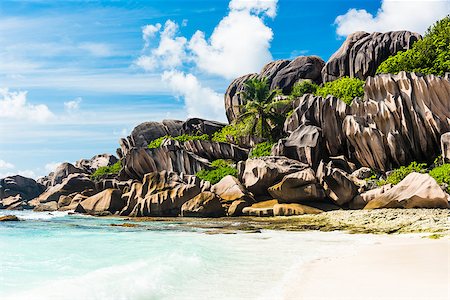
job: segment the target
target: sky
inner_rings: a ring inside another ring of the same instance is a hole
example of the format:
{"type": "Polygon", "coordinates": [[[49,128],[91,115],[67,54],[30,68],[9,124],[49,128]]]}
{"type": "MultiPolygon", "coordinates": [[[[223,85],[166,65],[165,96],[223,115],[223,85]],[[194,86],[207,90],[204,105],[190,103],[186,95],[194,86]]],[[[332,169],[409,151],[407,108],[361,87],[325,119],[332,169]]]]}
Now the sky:
{"type": "Polygon", "coordinates": [[[338,49],[348,34],[360,30],[369,31],[411,30],[423,34],[430,24],[450,13],[450,0],[422,0],[418,1],[394,0],[154,0],[96,1],[92,0],[0,0],[0,178],[14,174],[36,178],[47,174],[63,161],[73,162],[102,153],[115,153],[120,138],[128,135],[135,126],[142,122],[197,117],[226,121],[223,103],[223,94],[232,79],[248,73],[259,72],[266,63],[276,59],[288,59],[303,55],[317,55],[326,60],[338,49]]]}

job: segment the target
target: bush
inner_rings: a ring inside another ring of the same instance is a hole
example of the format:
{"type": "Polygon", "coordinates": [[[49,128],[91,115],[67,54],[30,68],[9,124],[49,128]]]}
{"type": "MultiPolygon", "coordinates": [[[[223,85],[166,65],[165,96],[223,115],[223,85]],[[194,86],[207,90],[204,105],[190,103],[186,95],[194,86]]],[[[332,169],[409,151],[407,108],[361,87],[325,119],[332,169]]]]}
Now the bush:
{"type": "Polygon", "coordinates": [[[443,164],[443,165],[435,167],[430,171],[429,175],[434,178],[439,185],[445,184],[450,185],[450,164],[443,164]]]}
{"type": "Polygon", "coordinates": [[[300,97],[307,93],[314,94],[318,88],[318,85],[314,83],[310,80],[305,80],[297,82],[296,82],[293,87],[292,91],[290,95],[293,99],[294,98],[300,97]]]}
{"type": "Polygon", "coordinates": [[[212,137],[212,141],[219,142],[227,142],[238,143],[238,139],[243,136],[244,136],[249,133],[250,130],[248,125],[246,122],[242,121],[242,122],[233,123],[222,128],[222,130],[215,132],[212,137]]]}
{"type": "Polygon", "coordinates": [[[390,183],[394,185],[398,184],[401,181],[408,175],[411,173],[415,172],[424,173],[426,170],[426,164],[422,163],[412,162],[410,165],[401,167],[392,171],[389,175],[386,180],[382,180],[378,182],[379,187],[380,186],[385,184],[390,183]]]}
{"type": "Polygon", "coordinates": [[[379,66],[376,73],[391,73],[395,74],[401,71],[414,72],[425,74],[443,75],[447,72],[450,72],[450,16],[448,16],[437,22],[428,29],[423,39],[415,43],[412,48],[406,51],[397,53],[396,55],[390,57],[379,66]]]}
{"type": "Polygon", "coordinates": [[[148,146],[149,149],[152,149],[160,147],[164,140],[169,139],[177,141],[182,143],[187,141],[194,140],[209,140],[209,136],[207,134],[199,135],[192,135],[184,134],[179,136],[173,137],[167,135],[154,140],[149,143],[148,146]]]}
{"type": "Polygon", "coordinates": [[[122,168],[121,161],[119,161],[114,164],[110,166],[101,167],[96,170],[91,176],[91,179],[96,181],[99,180],[105,176],[109,175],[118,174],[122,168]]]}
{"type": "Polygon", "coordinates": [[[251,150],[250,155],[251,158],[266,156],[270,156],[271,154],[271,150],[274,143],[267,142],[263,142],[258,144],[251,150]]]}
{"type": "Polygon", "coordinates": [[[230,163],[225,160],[221,159],[217,160],[216,160],[211,163],[212,170],[202,170],[196,173],[197,177],[203,180],[208,181],[212,184],[216,184],[218,182],[223,178],[228,175],[233,175],[231,176],[237,177],[238,173],[237,169],[230,163]]]}
{"type": "Polygon", "coordinates": [[[320,87],[316,90],[315,95],[325,97],[331,95],[336,97],[343,101],[348,105],[350,105],[352,101],[355,97],[362,97],[364,94],[364,84],[365,82],[357,78],[344,77],[334,81],[325,83],[322,87],[320,87]]]}

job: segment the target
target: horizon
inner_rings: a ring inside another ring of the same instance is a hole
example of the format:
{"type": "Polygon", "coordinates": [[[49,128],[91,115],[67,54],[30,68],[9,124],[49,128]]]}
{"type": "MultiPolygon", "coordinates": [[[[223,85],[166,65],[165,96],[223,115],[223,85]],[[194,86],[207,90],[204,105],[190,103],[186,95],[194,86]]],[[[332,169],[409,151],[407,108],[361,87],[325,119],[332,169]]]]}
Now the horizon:
{"type": "Polygon", "coordinates": [[[248,73],[258,72],[268,62],[278,59],[290,59],[303,55],[317,55],[326,61],[341,45],[349,33],[361,30],[371,32],[375,31],[408,30],[423,34],[428,27],[450,11],[450,1],[417,1],[412,4],[401,1],[334,1],[330,0],[314,1],[253,0],[185,1],[180,4],[175,1],[134,1],[128,2],[79,0],[60,2],[45,0],[13,1],[8,0],[0,3],[0,40],[5,47],[0,52],[0,126],[3,136],[0,142],[0,178],[15,174],[35,178],[48,174],[58,163],[71,162],[103,153],[115,154],[119,139],[128,135],[135,126],[142,122],[195,117],[226,121],[222,96],[232,79],[248,73]]]}

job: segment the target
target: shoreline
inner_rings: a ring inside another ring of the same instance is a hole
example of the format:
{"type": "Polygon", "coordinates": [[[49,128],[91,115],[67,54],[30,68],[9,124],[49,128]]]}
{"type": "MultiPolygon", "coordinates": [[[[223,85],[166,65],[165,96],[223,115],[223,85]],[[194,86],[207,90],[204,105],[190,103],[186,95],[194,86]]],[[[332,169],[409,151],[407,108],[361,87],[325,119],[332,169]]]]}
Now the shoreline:
{"type": "Polygon", "coordinates": [[[446,300],[450,295],[450,289],[448,285],[450,281],[450,238],[448,237],[438,240],[423,239],[422,235],[412,234],[414,235],[389,236],[370,245],[363,246],[357,249],[356,253],[323,258],[304,264],[298,271],[295,280],[298,284],[290,284],[287,288],[283,299],[324,300],[352,300],[369,299],[396,300],[400,299],[411,300],[446,300]]]}

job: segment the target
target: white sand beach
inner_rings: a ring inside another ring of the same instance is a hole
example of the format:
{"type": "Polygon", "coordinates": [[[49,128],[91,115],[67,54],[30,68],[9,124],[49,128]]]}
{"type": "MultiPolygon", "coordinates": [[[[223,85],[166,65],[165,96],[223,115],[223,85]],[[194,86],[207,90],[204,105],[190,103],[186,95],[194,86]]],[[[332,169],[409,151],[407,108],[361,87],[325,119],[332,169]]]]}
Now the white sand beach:
{"type": "Polygon", "coordinates": [[[373,299],[394,300],[400,299],[417,300],[450,300],[450,239],[447,237],[437,240],[415,236],[397,236],[395,237],[387,237],[383,242],[361,248],[356,254],[334,258],[317,260],[302,267],[298,280],[300,284],[291,284],[285,298],[290,299],[319,300],[369,300],[373,299]]]}

